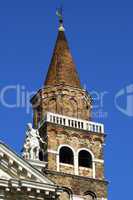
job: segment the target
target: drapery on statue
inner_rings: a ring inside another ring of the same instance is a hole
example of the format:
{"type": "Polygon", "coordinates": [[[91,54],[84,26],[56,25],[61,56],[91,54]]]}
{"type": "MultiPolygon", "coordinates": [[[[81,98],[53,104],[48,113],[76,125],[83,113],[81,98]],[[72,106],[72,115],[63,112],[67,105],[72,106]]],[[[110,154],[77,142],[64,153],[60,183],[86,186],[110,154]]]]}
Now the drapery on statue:
{"type": "Polygon", "coordinates": [[[40,144],[41,143],[46,144],[42,139],[39,134],[38,130],[33,128],[31,123],[29,123],[27,124],[26,137],[23,150],[23,155],[24,159],[29,160],[39,160],[40,144]]]}

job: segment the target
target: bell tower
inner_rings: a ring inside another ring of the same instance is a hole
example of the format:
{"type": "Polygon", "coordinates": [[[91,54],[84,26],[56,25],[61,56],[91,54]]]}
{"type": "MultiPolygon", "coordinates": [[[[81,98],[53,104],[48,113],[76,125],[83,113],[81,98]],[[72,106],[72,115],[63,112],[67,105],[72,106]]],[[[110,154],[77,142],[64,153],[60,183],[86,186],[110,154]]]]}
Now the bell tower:
{"type": "Polygon", "coordinates": [[[45,149],[43,145],[39,154],[40,161],[47,163],[44,172],[48,177],[58,185],[63,187],[64,191],[60,197],[60,200],[66,200],[70,199],[77,200],[107,200],[107,182],[104,176],[104,159],[103,148],[105,141],[104,125],[99,123],[94,122],[91,120],[92,100],[91,96],[82,88],[76,68],[68,44],[65,34],[65,30],[63,24],[62,12],[58,11],[57,14],[59,17],[59,27],[58,34],[53,54],[46,78],[44,83],[44,87],[38,91],[36,95],[31,99],[34,115],[33,123],[34,121],[34,128],[38,129],[41,137],[46,143],[45,149]]]}

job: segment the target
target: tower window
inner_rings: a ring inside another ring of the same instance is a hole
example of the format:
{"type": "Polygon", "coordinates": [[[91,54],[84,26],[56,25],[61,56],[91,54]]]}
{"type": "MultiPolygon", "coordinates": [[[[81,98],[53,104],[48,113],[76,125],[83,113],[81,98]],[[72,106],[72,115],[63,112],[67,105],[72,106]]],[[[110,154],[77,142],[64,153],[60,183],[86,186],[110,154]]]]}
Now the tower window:
{"type": "Polygon", "coordinates": [[[87,151],[83,150],[79,152],[79,166],[88,168],[92,168],[92,157],[90,153],[87,151]]]}
{"type": "Polygon", "coordinates": [[[62,147],[60,150],[60,163],[64,163],[73,165],[74,163],[74,156],[72,150],[68,147],[62,147]]]}

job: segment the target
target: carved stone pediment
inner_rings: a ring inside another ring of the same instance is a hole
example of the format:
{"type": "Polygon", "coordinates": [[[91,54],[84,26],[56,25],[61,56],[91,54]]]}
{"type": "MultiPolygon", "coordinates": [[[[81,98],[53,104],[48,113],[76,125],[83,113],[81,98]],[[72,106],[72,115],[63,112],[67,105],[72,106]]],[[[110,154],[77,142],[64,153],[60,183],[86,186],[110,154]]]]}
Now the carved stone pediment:
{"type": "Polygon", "coordinates": [[[12,177],[7,173],[1,169],[0,170],[0,179],[3,179],[10,180],[12,177]]]}
{"type": "Polygon", "coordinates": [[[4,143],[0,142],[0,179],[10,180],[11,179],[22,180],[31,181],[35,181],[35,182],[47,184],[54,185],[54,183],[46,177],[39,171],[36,169],[30,164],[25,160],[19,156],[7,146],[4,143]]]}

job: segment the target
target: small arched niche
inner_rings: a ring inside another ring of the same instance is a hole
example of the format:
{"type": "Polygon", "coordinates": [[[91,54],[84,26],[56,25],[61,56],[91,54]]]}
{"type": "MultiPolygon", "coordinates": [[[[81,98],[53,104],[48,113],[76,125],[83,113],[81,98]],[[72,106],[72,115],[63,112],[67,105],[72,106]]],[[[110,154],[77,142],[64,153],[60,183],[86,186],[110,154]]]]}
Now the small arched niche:
{"type": "Polygon", "coordinates": [[[48,105],[48,111],[54,113],[56,113],[56,106],[57,108],[56,100],[57,99],[53,98],[49,100],[48,105]]]}
{"type": "Polygon", "coordinates": [[[72,117],[76,117],[77,119],[78,115],[78,105],[77,101],[73,98],[72,98],[69,100],[71,104],[71,115],[72,117]]]}

